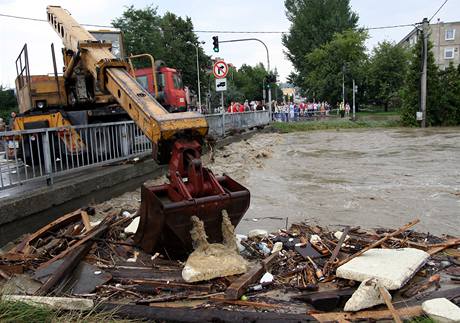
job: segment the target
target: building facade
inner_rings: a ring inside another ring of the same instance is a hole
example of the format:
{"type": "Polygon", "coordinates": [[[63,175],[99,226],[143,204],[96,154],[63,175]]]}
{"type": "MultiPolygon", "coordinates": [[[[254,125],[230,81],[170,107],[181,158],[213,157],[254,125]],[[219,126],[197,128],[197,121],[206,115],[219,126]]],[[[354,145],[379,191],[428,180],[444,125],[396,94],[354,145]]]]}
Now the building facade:
{"type": "MultiPolygon", "coordinates": [[[[439,68],[444,69],[452,62],[457,67],[460,63],[460,22],[437,22],[439,23],[429,25],[429,38],[433,45],[432,51],[434,55],[435,61],[439,68]]],[[[421,36],[421,31],[416,28],[400,41],[400,45],[413,46],[421,36]]]]}

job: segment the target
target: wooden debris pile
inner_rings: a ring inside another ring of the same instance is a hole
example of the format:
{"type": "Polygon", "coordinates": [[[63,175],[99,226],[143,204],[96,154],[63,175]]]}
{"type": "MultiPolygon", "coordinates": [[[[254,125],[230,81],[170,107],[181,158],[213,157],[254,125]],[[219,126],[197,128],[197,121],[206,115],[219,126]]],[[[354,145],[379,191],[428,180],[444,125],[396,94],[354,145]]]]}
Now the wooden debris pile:
{"type": "Polygon", "coordinates": [[[34,281],[32,295],[80,298],[94,301],[98,310],[117,310],[120,316],[161,320],[171,320],[189,322],[224,321],[307,321],[311,320],[330,321],[372,319],[399,319],[422,315],[421,303],[425,300],[442,296],[458,303],[460,296],[460,262],[459,237],[437,237],[411,230],[418,221],[414,221],[396,230],[380,229],[345,228],[337,230],[303,224],[293,224],[290,229],[270,234],[261,230],[246,236],[239,236],[238,245],[241,254],[250,264],[249,271],[244,274],[187,284],[182,277],[183,262],[169,259],[167,254],[146,254],[135,246],[130,232],[125,229],[138,214],[110,213],[101,221],[92,224],[91,219],[94,209],[89,208],[77,210],[54,221],[37,231],[24,237],[18,244],[0,256],[0,281],[4,286],[4,294],[25,294],[23,289],[16,288],[19,280],[34,281]],[[343,311],[344,305],[356,291],[360,282],[336,277],[336,269],[375,248],[387,249],[416,248],[426,252],[431,256],[400,289],[382,293],[382,305],[369,309],[348,313],[343,311]]]}

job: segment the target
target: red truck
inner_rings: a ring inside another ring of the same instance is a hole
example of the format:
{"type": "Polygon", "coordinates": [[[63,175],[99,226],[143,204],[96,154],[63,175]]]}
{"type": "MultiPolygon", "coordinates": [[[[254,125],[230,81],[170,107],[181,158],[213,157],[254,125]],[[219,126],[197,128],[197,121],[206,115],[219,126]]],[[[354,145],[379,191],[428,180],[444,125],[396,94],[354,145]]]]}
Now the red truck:
{"type": "Polygon", "coordinates": [[[180,74],[176,69],[165,66],[157,61],[155,63],[156,79],[158,90],[155,92],[155,81],[153,75],[153,71],[152,67],[136,69],[135,73],[136,81],[158,100],[160,104],[170,112],[183,112],[187,110],[187,104],[186,93],[182,82],[182,78],[180,74]]]}

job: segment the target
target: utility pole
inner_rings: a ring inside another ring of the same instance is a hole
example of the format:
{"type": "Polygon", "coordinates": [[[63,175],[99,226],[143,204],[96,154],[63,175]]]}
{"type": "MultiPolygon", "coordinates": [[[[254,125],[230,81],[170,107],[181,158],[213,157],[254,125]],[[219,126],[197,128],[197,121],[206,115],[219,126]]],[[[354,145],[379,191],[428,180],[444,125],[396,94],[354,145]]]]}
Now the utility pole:
{"type": "Polygon", "coordinates": [[[345,63],[342,68],[342,101],[344,107],[345,105],[345,63]]]}
{"type": "Polygon", "coordinates": [[[421,92],[420,109],[422,113],[421,127],[424,128],[426,127],[426,113],[427,91],[427,69],[428,47],[428,31],[429,23],[427,18],[424,18],[423,21],[422,32],[423,40],[422,59],[423,65],[421,79],[421,92]]]}
{"type": "Polygon", "coordinates": [[[357,91],[357,88],[355,84],[355,80],[353,78],[353,113],[352,120],[354,121],[356,120],[355,113],[355,95],[357,91]]]}
{"type": "MultiPolygon", "coordinates": [[[[201,89],[200,76],[199,57],[199,50],[198,46],[193,43],[189,41],[187,43],[192,45],[195,47],[196,51],[196,60],[197,76],[197,80],[198,98],[198,104],[200,111],[201,109],[201,89]]],[[[205,44],[205,42],[203,40],[202,42],[198,42],[201,44],[205,44]]]]}

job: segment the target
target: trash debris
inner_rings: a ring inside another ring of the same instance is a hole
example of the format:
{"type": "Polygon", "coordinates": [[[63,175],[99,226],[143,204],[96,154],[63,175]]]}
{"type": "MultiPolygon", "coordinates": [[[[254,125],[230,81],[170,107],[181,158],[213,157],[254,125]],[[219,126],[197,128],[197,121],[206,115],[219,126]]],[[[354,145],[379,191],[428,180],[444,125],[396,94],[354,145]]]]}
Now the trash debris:
{"type": "MultiPolygon", "coordinates": [[[[133,234],[139,218],[135,210],[96,207],[95,216],[83,208],[65,215],[23,238],[0,255],[0,286],[6,294],[50,298],[59,305],[59,297],[79,298],[100,304],[97,308],[132,314],[142,319],[150,317],[161,322],[168,309],[174,310],[174,316],[188,317],[192,308],[195,315],[205,321],[212,317],[247,317],[277,321],[307,321],[315,318],[321,321],[391,319],[395,321],[422,315],[422,302],[432,298],[444,297],[450,300],[460,297],[460,287],[456,284],[460,274],[460,253],[456,247],[460,245],[460,239],[449,236],[438,237],[409,229],[419,221],[414,221],[398,229],[365,229],[361,227],[346,227],[342,230],[298,223],[271,233],[260,229],[247,235],[235,235],[233,226],[224,211],[222,217],[222,229],[223,243],[215,243],[206,236],[204,225],[198,218],[193,218],[192,238],[194,250],[183,263],[183,258],[174,258],[163,249],[148,254],[134,242],[133,234]],[[385,287],[393,292],[391,297],[385,287]]],[[[80,304],[77,308],[86,308],[80,304]]]]}
{"type": "Polygon", "coordinates": [[[260,284],[269,283],[271,283],[273,281],[274,277],[271,273],[267,272],[262,276],[262,278],[260,280],[260,284]]]}
{"type": "Polygon", "coordinates": [[[249,239],[260,238],[264,238],[268,237],[268,232],[265,230],[258,229],[254,229],[254,230],[249,231],[247,236],[249,239]]]}
{"type": "Polygon", "coordinates": [[[449,323],[460,322],[460,308],[447,299],[445,298],[436,298],[423,302],[422,307],[423,311],[432,319],[436,322],[445,323],[449,323]]]}

